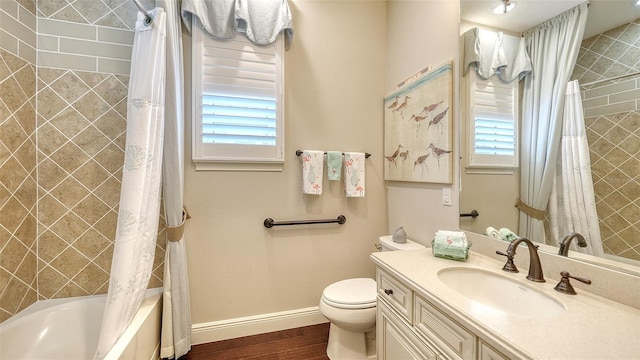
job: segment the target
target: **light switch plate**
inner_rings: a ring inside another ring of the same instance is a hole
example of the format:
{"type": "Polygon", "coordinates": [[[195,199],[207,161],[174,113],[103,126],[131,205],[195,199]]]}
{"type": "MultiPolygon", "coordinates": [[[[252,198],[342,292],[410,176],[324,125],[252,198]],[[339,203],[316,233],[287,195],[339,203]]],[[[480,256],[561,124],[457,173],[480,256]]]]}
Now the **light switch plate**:
{"type": "Polygon", "coordinates": [[[448,206],[452,206],[451,199],[451,187],[443,187],[442,190],[442,204],[448,206]]]}

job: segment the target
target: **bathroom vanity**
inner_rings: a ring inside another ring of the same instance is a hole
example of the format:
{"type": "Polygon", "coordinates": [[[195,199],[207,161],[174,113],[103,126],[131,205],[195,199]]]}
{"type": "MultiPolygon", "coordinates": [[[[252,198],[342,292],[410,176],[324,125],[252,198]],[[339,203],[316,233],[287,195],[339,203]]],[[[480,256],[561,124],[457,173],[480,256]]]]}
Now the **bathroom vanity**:
{"type": "Polygon", "coordinates": [[[373,253],[371,257],[377,267],[378,310],[377,317],[377,352],[379,360],[415,359],[640,359],[640,310],[579,289],[577,295],[565,295],[554,290],[558,277],[547,276],[546,282],[538,283],[526,280],[527,268],[521,269],[519,273],[508,273],[501,270],[504,263],[472,251],[466,263],[433,257],[430,249],[373,253]]]}

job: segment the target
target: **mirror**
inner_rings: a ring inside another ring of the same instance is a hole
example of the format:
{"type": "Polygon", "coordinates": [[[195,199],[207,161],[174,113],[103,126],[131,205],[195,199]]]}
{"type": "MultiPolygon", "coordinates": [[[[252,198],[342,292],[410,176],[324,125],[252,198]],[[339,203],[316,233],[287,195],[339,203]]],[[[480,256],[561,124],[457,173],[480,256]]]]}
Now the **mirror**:
{"type": "MultiPolygon", "coordinates": [[[[589,144],[595,195],[605,254],[604,259],[573,252],[568,256],[590,262],[640,274],[640,224],[638,220],[640,212],[638,173],[640,138],[636,127],[640,119],[638,106],[631,110],[602,103],[603,97],[589,98],[584,90],[597,88],[602,96],[607,96],[605,90],[615,83],[640,78],[640,65],[636,62],[640,54],[640,8],[632,5],[633,1],[590,0],[588,18],[581,50],[571,79],[579,79],[581,86],[589,144]],[[636,124],[627,131],[618,121],[624,118],[636,124]],[[617,77],[618,67],[623,68],[626,76],[614,81],[600,81],[617,77]],[[615,147],[623,140],[626,145],[623,150],[615,147]],[[613,130],[619,125],[623,127],[618,131],[613,130]]],[[[466,167],[467,124],[466,120],[465,77],[461,77],[461,120],[461,179],[460,212],[468,214],[477,209],[478,217],[460,217],[460,229],[483,234],[488,227],[511,229],[518,233],[518,210],[513,206],[519,194],[520,174],[518,170],[474,171],[466,167]]],[[[506,14],[495,15],[489,10],[501,1],[495,0],[461,0],[461,34],[473,27],[495,31],[518,37],[525,31],[583,2],[570,0],[564,1],[517,0],[516,9],[506,14]]],[[[541,246],[549,251],[557,253],[557,248],[541,246]]],[[[636,85],[633,91],[639,91],[636,85]]]]}

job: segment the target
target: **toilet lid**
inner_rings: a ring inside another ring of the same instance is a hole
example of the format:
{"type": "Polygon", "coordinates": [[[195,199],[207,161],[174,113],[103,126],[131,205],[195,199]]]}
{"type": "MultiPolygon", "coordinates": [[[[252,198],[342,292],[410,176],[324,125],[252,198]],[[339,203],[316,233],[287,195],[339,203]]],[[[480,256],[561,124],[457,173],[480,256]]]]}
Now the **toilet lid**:
{"type": "Polygon", "coordinates": [[[340,308],[348,308],[353,309],[374,307],[376,304],[377,289],[375,280],[368,278],[356,278],[339,281],[326,287],[322,296],[324,301],[329,305],[340,308]]]}

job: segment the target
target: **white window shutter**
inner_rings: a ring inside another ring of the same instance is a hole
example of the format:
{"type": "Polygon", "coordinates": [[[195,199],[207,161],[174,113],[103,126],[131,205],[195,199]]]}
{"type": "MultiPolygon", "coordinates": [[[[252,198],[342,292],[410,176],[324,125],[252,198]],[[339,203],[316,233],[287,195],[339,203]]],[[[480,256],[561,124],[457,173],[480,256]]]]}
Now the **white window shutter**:
{"type": "MultiPolygon", "coordinates": [[[[193,160],[197,167],[230,170],[252,170],[251,168],[230,166],[231,163],[241,164],[282,163],[284,136],[283,95],[282,86],[284,82],[282,39],[278,39],[274,44],[264,46],[253,44],[241,33],[229,40],[218,40],[206,36],[201,29],[199,22],[195,17],[193,29],[193,95],[194,101],[193,160]],[[212,167],[211,163],[221,163],[225,165],[212,167]]],[[[258,170],[269,169],[264,167],[249,165],[258,170]]]]}
{"type": "Polygon", "coordinates": [[[468,111],[469,115],[468,144],[468,167],[503,168],[516,168],[518,164],[518,82],[505,83],[493,78],[487,80],[477,77],[474,71],[469,71],[468,76],[468,111]]]}

